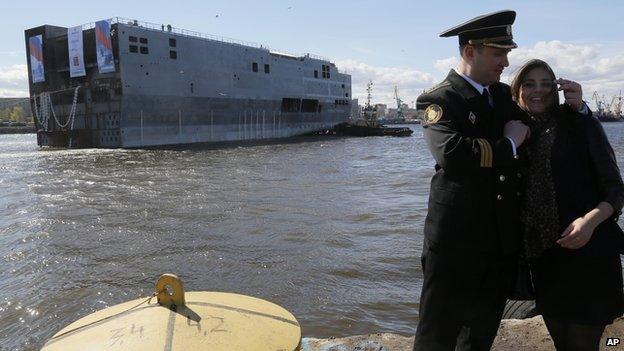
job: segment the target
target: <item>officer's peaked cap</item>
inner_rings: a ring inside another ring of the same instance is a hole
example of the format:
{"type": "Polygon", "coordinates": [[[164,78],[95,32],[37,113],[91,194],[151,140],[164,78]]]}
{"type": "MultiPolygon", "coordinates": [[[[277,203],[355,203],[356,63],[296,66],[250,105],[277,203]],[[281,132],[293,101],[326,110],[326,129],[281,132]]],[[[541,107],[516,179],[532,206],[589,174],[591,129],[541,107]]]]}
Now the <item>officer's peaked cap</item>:
{"type": "Polygon", "coordinates": [[[479,16],[447,30],[441,33],[439,37],[446,37],[459,36],[459,45],[470,44],[476,45],[480,44],[493,47],[509,49],[516,48],[517,44],[513,41],[513,37],[511,28],[516,16],[516,12],[511,10],[505,10],[479,16]]]}

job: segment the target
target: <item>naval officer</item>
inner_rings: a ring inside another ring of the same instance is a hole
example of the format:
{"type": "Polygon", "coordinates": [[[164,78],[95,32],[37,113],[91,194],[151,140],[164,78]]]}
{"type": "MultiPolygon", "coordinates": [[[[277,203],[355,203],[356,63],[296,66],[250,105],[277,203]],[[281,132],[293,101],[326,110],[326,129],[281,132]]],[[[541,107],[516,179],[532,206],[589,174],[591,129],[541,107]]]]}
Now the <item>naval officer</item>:
{"type": "Polygon", "coordinates": [[[512,100],[509,86],[499,82],[503,69],[508,66],[508,53],[517,46],[513,39],[511,27],[516,15],[514,11],[500,11],[475,18],[441,33],[441,37],[458,36],[461,56],[459,66],[450,72],[444,81],[418,97],[417,108],[424,111],[423,131],[428,147],[436,163],[431,185],[427,216],[425,222],[422,261],[424,280],[420,302],[419,319],[414,349],[420,351],[456,350],[489,350],[496,335],[507,297],[513,281],[520,243],[518,204],[520,178],[518,149],[529,135],[529,128],[519,120],[527,118],[512,100]]]}

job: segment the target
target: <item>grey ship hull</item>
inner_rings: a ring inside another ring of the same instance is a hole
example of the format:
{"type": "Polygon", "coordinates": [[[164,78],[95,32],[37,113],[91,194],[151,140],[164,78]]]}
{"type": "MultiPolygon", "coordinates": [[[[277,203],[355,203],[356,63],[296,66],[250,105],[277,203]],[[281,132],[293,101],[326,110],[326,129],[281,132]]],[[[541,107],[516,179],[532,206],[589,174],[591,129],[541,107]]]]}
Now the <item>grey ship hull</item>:
{"type": "Polygon", "coordinates": [[[280,110],[281,101],[203,98],[154,97],[136,96],[124,98],[123,108],[125,112],[121,130],[121,142],[124,147],[148,146],[163,144],[179,144],[281,138],[299,135],[318,130],[329,128],[343,121],[344,117],[339,113],[285,113],[280,110]],[[149,115],[142,109],[146,106],[150,106],[149,115]]]}
{"type": "Polygon", "coordinates": [[[329,61],[307,55],[299,57],[271,52],[265,48],[232,43],[156,28],[148,24],[132,25],[119,21],[114,26],[112,38],[116,67],[116,73],[99,74],[95,57],[90,57],[88,52],[94,47],[93,29],[83,31],[87,77],[69,79],[66,45],[67,28],[47,26],[26,30],[26,42],[31,35],[44,34],[46,82],[33,84],[29,69],[31,101],[38,99],[42,93],[54,91],[50,96],[60,123],[64,124],[69,118],[75,86],[79,86],[75,117],[71,127],[62,128],[54,119],[49,118],[45,126],[37,110],[41,105],[32,104],[38,128],[38,144],[42,146],[73,147],[135,148],[182,144],[260,140],[291,137],[330,128],[347,120],[350,112],[351,77],[338,71],[329,61]],[[133,52],[133,45],[137,49],[145,45],[147,53],[133,52]],[[170,51],[176,51],[176,59],[171,56],[170,51]]]}
{"type": "MultiPolygon", "coordinates": [[[[303,113],[281,112],[279,101],[177,97],[138,96],[126,96],[117,104],[122,114],[103,112],[99,118],[94,116],[90,119],[76,119],[73,131],[38,131],[38,141],[40,146],[69,147],[73,147],[134,148],[197,143],[211,143],[286,138],[330,128],[345,121],[345,114],[340,112],[314,113],[303,113]],[[98,124],[98,128],[94,129],[89,126],[98,124]]],[[[61,109],[61,115],[68,109],[61,109]]]]}

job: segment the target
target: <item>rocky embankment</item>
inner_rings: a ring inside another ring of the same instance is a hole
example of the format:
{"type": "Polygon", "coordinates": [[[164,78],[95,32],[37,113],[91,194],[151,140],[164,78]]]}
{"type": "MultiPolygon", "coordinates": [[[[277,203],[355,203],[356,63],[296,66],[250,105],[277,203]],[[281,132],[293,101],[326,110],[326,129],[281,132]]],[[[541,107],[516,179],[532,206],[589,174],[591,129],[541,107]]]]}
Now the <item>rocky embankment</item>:
{"type": "MultiPolygon", "coordinates": [[[[491,351],[510,351],[514,350],[531,351],[550,351],[555,349],[541,316],[521,320],[513,319],[503,320],[491,351]]],[[[385,333],[355,336],[343,338],[332,338],[326,339],[304,338],[302,344],[301,351],[412,351],[413,343],[413,336],[403,336],[395,334],[385,333]]],[[[624,345],[612,346],[606,346],[606,338],[621,338],[624,344],[624,318],[620,318],[606,328],[601,341],[600,350],[615,350],[624,349],[624,345]]]]}

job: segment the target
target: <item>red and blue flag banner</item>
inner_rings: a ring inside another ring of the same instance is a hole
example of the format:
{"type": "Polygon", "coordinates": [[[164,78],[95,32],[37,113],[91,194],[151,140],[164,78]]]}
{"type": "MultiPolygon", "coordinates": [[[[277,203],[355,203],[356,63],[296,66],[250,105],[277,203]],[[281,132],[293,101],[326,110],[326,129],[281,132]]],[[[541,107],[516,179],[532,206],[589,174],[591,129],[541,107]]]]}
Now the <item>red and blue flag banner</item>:
{"type": "Polygon", "coordinates": [[[29,43],[30,61],[32,80],[33,83],[43,82],[45,81],[43,60],[43,48],[42,35],[37,35],[29,38],[29,43]]]}
{"type": "Polygon", "coordinates": [[[115,72],[115,65],[110,34],[111,30],[110,21],[107,20],[97,21],[95,26],[96,50],[99,73],[104,73],[115,72]]]}

